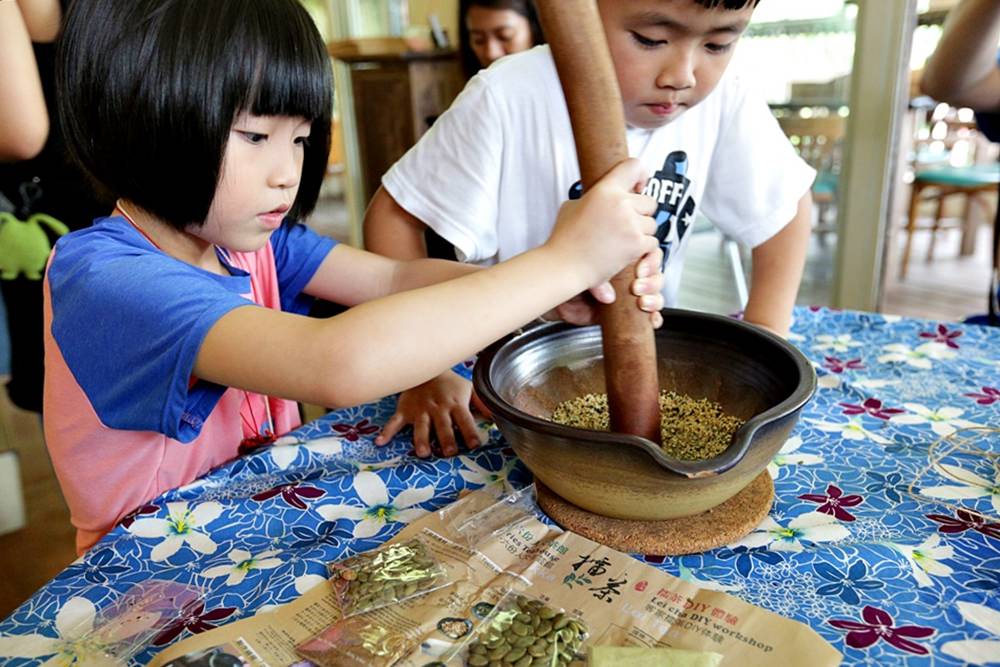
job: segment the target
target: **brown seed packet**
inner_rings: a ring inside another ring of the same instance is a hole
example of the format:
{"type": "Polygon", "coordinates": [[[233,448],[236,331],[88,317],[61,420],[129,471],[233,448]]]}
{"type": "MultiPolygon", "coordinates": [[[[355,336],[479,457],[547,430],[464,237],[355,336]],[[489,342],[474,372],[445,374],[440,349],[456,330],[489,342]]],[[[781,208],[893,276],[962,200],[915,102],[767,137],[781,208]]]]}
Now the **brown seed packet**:
{"type": "Polygon", "coordinates": [[[305,642],[296,647],[297,653],[319,667],[388,667],[409,653],[411,646],[411,639],[400,633],[395,633],[372,620],[364,617],[356,616],[342,619],[305,642]]]}

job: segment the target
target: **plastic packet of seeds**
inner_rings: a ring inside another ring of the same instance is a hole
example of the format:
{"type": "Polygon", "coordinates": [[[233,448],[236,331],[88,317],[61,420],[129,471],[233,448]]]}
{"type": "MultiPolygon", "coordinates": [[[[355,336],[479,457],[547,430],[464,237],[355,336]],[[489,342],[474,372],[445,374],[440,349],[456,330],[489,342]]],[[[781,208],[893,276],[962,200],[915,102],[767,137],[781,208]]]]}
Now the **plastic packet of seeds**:
{"type": "Polygon", "coordinates": [[[453,511],[449,513],[449,507],[439,511],[440,515],[445,522],[446,527],[468,546],[480,544],[490,536],[507,531],[517,524],[536,517],[536,506],[534,498],[534,484],[525,488],[498,496],[494,501],[469,513],[453,511]]]}
{"type": "MultiPolygon", "coordinates": [[[[197,648],[166,663],[163,667],[270,667],[243,637],[237,637],[229,641],[212,646],[197,648]]],[[[293,664],[298,667],[309,667],[310,661],[303,661],[293,664]]]]}
{"type": "Polygon", "coordinates": [[[196,586],[169,581],[151,580],[134,585],[112,604],[101,610],[94,616],[81,618],[80,625],[66,634],[80,637],[75,643],[74,650],[77,656],[77,664],[83,667],[107,667],[128,665],[131,658],[145,648],[155,636],[190,612],[201,599],[202,591],[196,586]]]}
{"type": "Polygon", "coordinates": [[[388,667],[408,654],[412,648],[412,640],[401,633],[395,632],[364,616],[356,616],[341,619],[321,632],[296,647],[297,653],[318,667],[388,667]]]}
{"type": "Polygon", "coordinates": [[[474,667],[493,665],[524,667],[543,665],[547,667],[566,667],[577,658],[588,636],[587,626],[582,620],[569,615],[562,609],[538,599],[515,592],[509,592],[502,597],[478,626],[468,641],[449,657],[460,654],[464,665],[474,667]]]}
{"type": "Polygon", "coordinates": [[[386,545],[376,550],[364,553],[329,565],[330,580],[343,617],[354,616],[431,592],[450,584],[449,576],[423,540],[418,537],[403,542],[386,545]]]}

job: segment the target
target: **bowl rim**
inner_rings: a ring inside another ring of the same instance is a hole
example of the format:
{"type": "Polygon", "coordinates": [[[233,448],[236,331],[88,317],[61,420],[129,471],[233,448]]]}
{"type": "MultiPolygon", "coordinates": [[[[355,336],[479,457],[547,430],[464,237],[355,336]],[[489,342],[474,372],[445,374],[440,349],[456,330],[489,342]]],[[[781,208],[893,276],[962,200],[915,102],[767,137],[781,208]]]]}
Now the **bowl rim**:
{"type": "Polygon", "coordinates": [[[496,356],[507,346],[516,340],[530,341],[571,330],[599,328],[596,325],[578,326],[563,322],[536,322],[497,340],[478,355],[473,371],[473,381],[476,392],[493,414],[521,427],[526,427],[547,436],[565,438],[577,434],[578,439],[601,443],[630,445],[641,450],[668,471],[691,478],[709,477],[721,474],[736,466],[746,455],[754,435],[763,426],[782,419],[801,409],[815,394],[818,382],[814,367],[798,348],[783,338],[767,330],[731,317],[678,308],[665,308],[661,310],[666,328],[671,320],[683,319],[699,319],[740,329],[745,333],[762,338],[788,357],[799,372],[799,381],[791,393],[782,401],[747,420],[734,434],[732,443],[724,452],[713,458],[697,461],[681,460],[666,454],[659,445],[641,436],[609,432],[555,424],[530,414],[506,402],[494,388],[489,372],[496,356]]]}

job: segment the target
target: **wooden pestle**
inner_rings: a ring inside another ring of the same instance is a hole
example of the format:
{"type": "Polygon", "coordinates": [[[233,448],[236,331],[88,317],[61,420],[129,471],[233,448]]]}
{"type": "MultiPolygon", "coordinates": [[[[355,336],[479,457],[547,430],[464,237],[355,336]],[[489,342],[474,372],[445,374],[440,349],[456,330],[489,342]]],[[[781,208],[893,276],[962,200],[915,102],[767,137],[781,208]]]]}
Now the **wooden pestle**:
{"type": "MultiPolygon", "coordinates": [[[[550,45],[566,99],[573,130],[584,192],[617,164],[628,158],[623,105],[612,61],[595,0],[536,0],[544,34],[550,45]]],[[[611,280],[617,295],[615,303],[599,307],[611,431],[641,436],[660,443],[659,387],[654,333],[647,314],[639,309],[629,288],[635,274],[635,266],[628,266],[611,280]]]]}

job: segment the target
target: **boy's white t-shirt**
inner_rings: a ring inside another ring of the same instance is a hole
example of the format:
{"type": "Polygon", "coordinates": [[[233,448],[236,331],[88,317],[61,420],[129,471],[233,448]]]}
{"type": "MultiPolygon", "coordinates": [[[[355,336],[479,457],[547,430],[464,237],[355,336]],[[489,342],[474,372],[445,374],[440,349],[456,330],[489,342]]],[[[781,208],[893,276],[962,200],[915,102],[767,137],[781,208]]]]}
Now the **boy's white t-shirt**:
{"type": "MultiPolygon", "coordinates": [[[[546,45],[500,60],[473,78],[448,110],[416,144],[383,177],[384,188],[403,207],[454,246],[461,260],[484,264],[499,262],[546,242],[562,203],[579,193],[580,172],[567,108],[550,50],[546,45]]],[[[811,186],[816,173],[795,152],[762,98],[730,67],[710,96],[669,124],[653,130],[628,128],[627,135],[630,156],[640,159],[651,177],[645,192],[659,200],[656,216],[665,257],[663,292],[667,306],[675,303],[690,226],[698,209],[727,236],[754,248],[781,230],[796,214],[798,201],[811,186]]]]}

